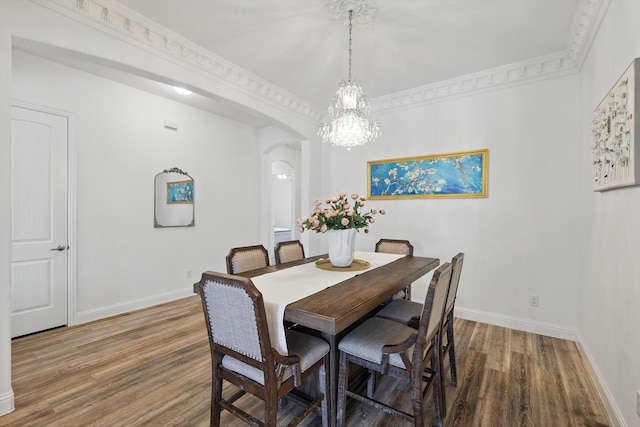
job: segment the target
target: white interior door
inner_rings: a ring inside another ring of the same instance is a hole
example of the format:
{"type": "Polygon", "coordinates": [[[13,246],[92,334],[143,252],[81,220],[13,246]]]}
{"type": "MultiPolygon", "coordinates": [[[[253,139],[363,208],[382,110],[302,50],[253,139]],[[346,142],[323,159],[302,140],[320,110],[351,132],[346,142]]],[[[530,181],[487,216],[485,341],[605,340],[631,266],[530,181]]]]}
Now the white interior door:
{"type": "Polygon", "coordinates": [[[67,161],[68,133],[66,117],[13,106],[12,131],[12,325],[12,337],[19,336],[67,324],[68,297],[67,188],[67,161]]]}

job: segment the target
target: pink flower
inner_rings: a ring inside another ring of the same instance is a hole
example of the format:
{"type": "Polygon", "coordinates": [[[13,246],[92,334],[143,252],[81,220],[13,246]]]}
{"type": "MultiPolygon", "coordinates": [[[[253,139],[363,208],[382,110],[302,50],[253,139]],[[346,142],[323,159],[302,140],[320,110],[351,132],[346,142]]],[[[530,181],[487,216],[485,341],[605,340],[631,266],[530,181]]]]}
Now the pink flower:
{"type": "Polygon", "coordinates": [[[380,209],[380,213],[381,215],[385,215],[386,213],[385,209],[380,209]]]}
{"type": "Polygon", "coordinates": [[[320,225],[320,221],[316,218],[314,218],[312,222],[313,227],[318,227],[320,225]]]}
{"type": "Polygon", "coordinates": [[[375,219],[374,218],[370,218],[369,221],[371,223],[375,223],[375,219]]]}
{"type": "Polygon", "coordinates": [[[351,193],[351,198],[355,200],[356,199],[358,199],[359,195],[357,193],[353,193],[352,195],[351,193]]]}
{"type": "Polygon", "coordinates": [[[338,198],[337,197],[333,197],[331,200],[331,203],[336,203],[338,202],[338,198]]]}
{"type": "Polygon", "coordinates": [[[362,201],[359,202],[355,202],[359,204],[360,207],[361,205],[361,207],[365,205],[366,204],[362,201]]]}
{"type": "Polygon", "coordinates": [[[350,210],[346,212],[347,216],[351,217],[352,216],[354,215],[354,211],[352,210],[350,210]]]}
{"type": "Polygon", "coordinates": [[[343,209],[347,210],[350,209],[350,205],[347,203],[346,202],[343,206],[343,209]]]}
{"type": "Polygon", "coordinates": [[[343,226],[347,226],[349,224],[350,220],[347,218],[343,218],[341,221],[341,223],[343,226]]]}
{"type": "Polygon", "coordinates": [[[363,202],[367,200],[368,199],[364,196],[361,196],[360,198],[362,202],[363,200],[363,202]]]}
{"type": "Polygon", "coordinates": [[[327,225],[325,224],[323,224],[320,229],[320,232],[323,233],[327,231],[327,225]]]}
{"type": "Polygon", "coordinates": [[[314,213],[318,213],[322,212],[322,209],[318,206],[314,209],[314,213]]]}
{"type": "Polygon", "coordinates": [[[378,209],[372,208],[371,211],[372,214],[377,214],[378,211],[376,210],[378,209]]]}
{"type": "Polygon", "coordinates": [[[345,192],[340,192],[339,195],[339,197],[344,198],[342,197],[346,197],[347,193],[345,192]]]}
{"type": "Polygon", "coordinates": [[[322,204],[322,200],[318,199],[316,199],[314,203],[315,203],[315,206],[320,206],[322,204]]]}
{"type": "Polygon", "coordinates": [[[329,218],[333,216],[333,211],[330,209],[325,209],[324,214],[327,218],[329,218]]]}
{"type": "Polygon", "coordinates": [[[302,233],[304,232],[304,228],[300,226],[301,227],[298,227],[299,232],[302,233]]]}

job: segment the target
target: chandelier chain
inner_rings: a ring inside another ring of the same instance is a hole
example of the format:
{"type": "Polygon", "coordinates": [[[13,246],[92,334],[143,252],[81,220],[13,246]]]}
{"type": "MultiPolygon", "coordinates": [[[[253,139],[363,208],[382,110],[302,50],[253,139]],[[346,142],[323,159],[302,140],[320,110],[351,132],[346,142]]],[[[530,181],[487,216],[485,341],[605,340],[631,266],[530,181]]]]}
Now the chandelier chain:
{"type": "Polygon", "coordinates": [[[349,40],[348,61],[349,68],[348,77],[348,81],[351,82],[352,78],[352,18],[353,10],[349,10],[349,40]]]}

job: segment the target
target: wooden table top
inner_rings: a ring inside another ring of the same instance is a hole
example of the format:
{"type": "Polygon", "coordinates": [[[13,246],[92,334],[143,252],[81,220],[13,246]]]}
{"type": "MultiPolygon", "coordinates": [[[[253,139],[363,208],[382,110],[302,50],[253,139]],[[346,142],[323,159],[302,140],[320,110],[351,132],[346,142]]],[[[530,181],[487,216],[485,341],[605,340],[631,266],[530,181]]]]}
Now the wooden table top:
{"type": "MultiPolygon", "coordinates": [[[[438,258],[407,256],[377,268],[365,271],[351,278],[288,305],[285,311],[285,320],[296,323],[327,334],[336,335],[360,319],[396,293],[438,266],[440,262],[438,258]]],[[[246,272],[238,275],[250,278],[298,265],[313,262],[327,255],[320,255],[289,263],[271,266],[246,272]]]]}

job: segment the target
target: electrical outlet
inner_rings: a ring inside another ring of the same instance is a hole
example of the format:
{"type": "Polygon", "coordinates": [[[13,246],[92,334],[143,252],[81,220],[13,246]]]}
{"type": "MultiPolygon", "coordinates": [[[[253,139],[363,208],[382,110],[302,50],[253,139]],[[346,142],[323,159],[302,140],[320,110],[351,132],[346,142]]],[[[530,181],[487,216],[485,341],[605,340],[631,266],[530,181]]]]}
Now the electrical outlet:
{"type": "Polygon", "coordinates": [[[640,390],[638,391],[637,392],[637,414],[639,418],[640,416],[640,390]]]}
{"type": "Polygon", "coordinates": [[[192,271],[191,269],[187,269],[186,272],[186,278],[191,278],[192,276],[192,271]]]}
{"type": "Polygon", "coordinates": [[[529,295],[529,305],[532,307],[539,307],[539,296],[535,295],[529,295]]]}

